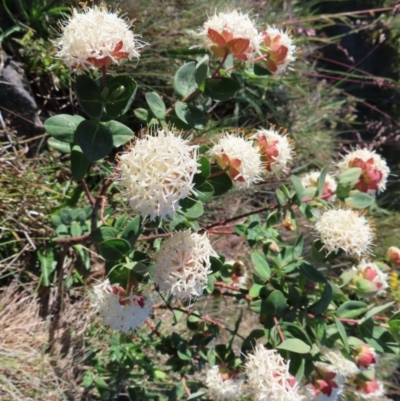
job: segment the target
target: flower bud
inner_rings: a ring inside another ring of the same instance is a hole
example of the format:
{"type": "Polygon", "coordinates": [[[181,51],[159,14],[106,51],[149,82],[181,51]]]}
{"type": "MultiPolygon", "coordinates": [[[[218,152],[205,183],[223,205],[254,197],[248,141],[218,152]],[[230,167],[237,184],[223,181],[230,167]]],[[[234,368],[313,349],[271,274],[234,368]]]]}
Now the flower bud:
{"type": "Polygon", "coordinates": [[[392,263],[395,265],[400,267],[400,249],[396,247],[392,246],[387,250],[387,252],[386,256],[390,263],[392,263]]]}

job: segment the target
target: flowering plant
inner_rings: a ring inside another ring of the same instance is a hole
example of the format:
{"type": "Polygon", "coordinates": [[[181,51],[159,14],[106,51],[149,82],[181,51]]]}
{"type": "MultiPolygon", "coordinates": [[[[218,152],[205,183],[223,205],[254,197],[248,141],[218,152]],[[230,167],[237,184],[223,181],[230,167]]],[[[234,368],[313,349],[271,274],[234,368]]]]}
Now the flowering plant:
{"type": "MultiPolygon", "coordinates": [[[[75,223],[70,235],[60,234],[55,241],[61,269],[70,248],[87,244],[104,259],[106,279],[93,287],[93,311],[100,317],[99,324],[130,337],[147,328],[158,337],[156,350],[167,355],[170,369],[181,374],[183,386],[190,399],[201,397],[220,400],[230,400],[248,397],[257,400],[336,400],[342,393],[372,399],[383,393],[383,386],[374,375],[379,353],[399,353],[399,312],[393,311],[394,303],[381,301],[388,289],[386,270],[397,260],[392,250],[387,264],[371,260],[374,240],[374,226],[367,210],[377,191],[384,191],[389,171],[385,161],[377,154],[365,149],[351,150],[337,165],[299,177],[293,175],[279,187],[268,205],[241,215],[207,224],[201,219],[206,205],[214,198],[236,189],[245,196],[250,187],[268,184],[269,177],[287,178],[294,158],[294,145],[288,134],[272,127],[262,127],[251,132],[224,130],[219,137],[202,144],[194,139],[193,130],[200,134],[209,121],[205,105],[231,99],[241,88],[240,75],[252,71],[253,75],[274,74],[277,80],[295,60],[296,46],[288,33],[270,26],[263,30],[247,15],[236,11],[216,13],[207,20],[199,34],[199,42],[211,53],[182,65],[176,73],[173,84],[177,99],[168,108],[158,92],[145,93],[146,107],[133,110],[146,127],[138,134],[117,120],[130,109],[136,93],[137,83],[128,75],[110,75],[107,67],[124,59],[139,58],[144,43],[131,30],[131,24],[102,5],[75,11],[62,25],[58,56],[77,73],[74,89],[77,100],[86,116],[61,114],[47,119],[45,127],[50,136],[49,145],[70,154],[71,172],[91,206],[86,209],[64,212],[63,219],[75,223]],[[240,316],[233,328],[193,309],[202,298],[219,300],[232,297],[239,310],[257,315],[257,327],[243,335],[240,316]],[[210,236],[232,234],[246,238],[250,248],[252,265],[241,270],[239,261],[228,262],[229,255],[217,254],[210,236]],[[94,196],[86,181],[92,168],[113,153],[113,148],[121,152],[112,161],[113,167],[94,196]],[[170,333],[161,313],[170,312],[170,323],[185,318],[191,334],[170,333]],[[121,193],[129,211],[124,214],[107,205],[111,188],[121,193]],[[296,231],[294,242],[286,241],[281,230],[296,231]],[[312,225],[315,236],[308,253],[306,239],[312,225]],[[219,335],[223,330],[229,334],[229,341],[221,342],[219,335]],[[332,269],[338,262],[343,270],[340,276],[332,269]],[[200,369],[208,364],[208,373],[200,369]]],[[[138,369],[145,368],[145,362],[137,361],[138,369]]]]}

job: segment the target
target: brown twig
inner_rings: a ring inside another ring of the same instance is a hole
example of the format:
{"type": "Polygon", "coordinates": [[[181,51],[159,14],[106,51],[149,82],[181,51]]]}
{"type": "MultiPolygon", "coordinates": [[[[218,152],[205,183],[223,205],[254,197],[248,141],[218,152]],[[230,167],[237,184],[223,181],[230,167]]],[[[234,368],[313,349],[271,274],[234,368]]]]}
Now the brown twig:
{"type": "Polygon", "coordinates": [[[91,193],[89,189],[85,180],[86,179],[82,179],[81,182],[82,187],[88,199],[91,206],[94,207],[95,203],[95,199],[91,193]]]}
{"type": "Polygon", "coordinates": [[[276,326],[277,326],[277,330],[281,340],[283,342],[285,341],[285,337],[282,330],[276,317],[273,318],[273,319],[276,326]]]}
{"type": "Polygon", "coordinates": [[[160,338],[164,337],[162,335],[157,329],[151,319],[147,319],[146,322],[147,326],[160,338]]]}
{"type": "Polygon", "coordinates": [[[186,381],[184,377],[182,377],[181,382],[182,380],[182,384],[188,397],[192,396],[191,395],[191,392],[187,385],[186,381]]]}

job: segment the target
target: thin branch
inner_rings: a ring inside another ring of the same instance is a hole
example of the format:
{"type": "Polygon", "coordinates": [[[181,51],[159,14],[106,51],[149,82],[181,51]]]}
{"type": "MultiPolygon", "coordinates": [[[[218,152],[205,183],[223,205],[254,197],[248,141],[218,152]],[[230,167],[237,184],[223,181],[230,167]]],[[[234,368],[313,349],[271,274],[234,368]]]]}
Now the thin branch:
{"type": "Polygon", "coordinates": [[[94,207],[95,203],[95,199],[91,193],[89,189],[85,180],[86,179],[82,179],[81,182],[82,187],[88,199],[91,206],[94,207]]]}

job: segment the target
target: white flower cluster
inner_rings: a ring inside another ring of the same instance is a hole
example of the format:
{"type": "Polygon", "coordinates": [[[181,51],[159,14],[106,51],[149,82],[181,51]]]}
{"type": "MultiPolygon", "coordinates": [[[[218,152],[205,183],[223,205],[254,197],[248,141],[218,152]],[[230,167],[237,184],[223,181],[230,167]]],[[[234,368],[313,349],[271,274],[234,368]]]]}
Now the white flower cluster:
{"type": "Polygon", "coordinates": [[[385,160],[379,155],[373,151],[366,149],[357,149],[344,156],[342,160],[337,165],[339,174],[344,172],[350,168],[359,167],[362,169],[361,181],[361,185],[364,184],[366,191],[363,192],[376,192],[377,189],[380,192],[385,191],[387,180],[390,170],[385,160]]]}
{"type": "Polygon", "coordinates": [[[241,396],[244,380],[239,377],[223,378],[217,365],[216,365],[208,371],[206,377],[206,384],[208,388],[208,397],[214,401],[233,401],[237,399],[241,396]]]}
{"type": "Polygon", "coordinates": [[[60,27],[62,31],[61,37],[53,43],[60,49],[56,56],[64,61],[67,66],[71,68],[82,68],[86,69],[93,66],[97,67],[119,62],[119,60],[137,58],[141,57],[138,50],[146,44],[138,40],[131,30],[131,24],[122,18],[116,13],[110,12],[104,4],[98,6],[90,7],[84,6],[82,12],[73,9],[72,15],[66,20],[60,23],[60,27]]]}
{"type": "Polygon", "coordinates": [[[374,232],[372,227],[367,218],[355,210],[339,209],[333,209],[325,212],[320,215],[316,224],[315,229],[323,244],[323,249],[326,249],[329,253],[333,252],[337,252],[341,249],[348,255],[360,257],[369,251],[374,237],[374,232]]]}
{"type": "MultiPolygon", "coordinates": [[[[263,33],[264,39],[264,43],[268,42],[270,48],[273,49],[273,46],[282,46],[288,50],[284,57],[279,58],[279,54],[277,55],[279,60],[276,64],[277,69],[275,72],[276,75],[280,75],[285,72],[287,68],[291,63],[295,61],[296,46],[293,40],[287,32],[271,26],[268,26],[266,30],[263,33]]],[[[270,55],[274,58],[274,52],[270,55]]]]}
{"type": "Polygon", "coordinates": [[[176,298],[182,299],[186,298],[197,297],[201,295],[206,285],[211,266],[210,256],[219,257],[213,249],[208,238],[205,234],[190,233],[190,231],[182,231],[175,234],[164,241],[155,257],[155,263],[153,267],[153,279],[156,285],[163,291],[167,291],[176,298]]]}
{"type": "Polygon", "coordinates": [[[226,132],[213,147],[209,152],[209,153],[217,162],[222,168],[226,168],[230,178],[237,183],[241,183],[248,187],[250,184],[255,183],[259,180],[263,170],[259,152],[251,140],[247,140],[241,136],[232,135],[226,132]]]}
{"type": "Polygon", "coordinates": [[[247,388],[249,395],[257,401],[302,401],[305,397],[300,393],[298,384],[294,377],[289,372],[289,363],[285,363],[283,359],[276,350],[269,350],[259,343],[253,353],[248,355],[245,367],[245,371],[248,377],[247,388]]]}
{"type": "Polygon", "coordinates": [[[189,145],[188,141],[181,138],[170,131],[159,130],[155,135],[148,135],[137,141],[130,151],[120,156],[120,168],[121,172],[120,185],[124,187],[131,207],[145,217],[149,216],[152,221],[158,216],[164,219],[173,218],[174,214],[179,208],[179,201],[189,196],[194,187],[193,178],[198,171],[197,154],[197,146],[189,145]]]}
{"type": "Polygon", "coordinates": [[[251,60],[259,50],[260,38],[258,31],[254,23],[247,14],[243,14],[236,10],[233,11],[216,13],[212,16],[204,23],[203,28],[199,35],[203,38],[203,42],[205,47],[212,50],[218,44],[210,38],[209,31],[210,29],[218,33],[224,40],[226,42],[237,39],[247,39],[249,42],[249,47],[243,51],[248,60],[251,60]]]}
{"type": "Polygon", "coordinates": [[[93,287],[94,295],[92,306],[99,315],[103,325],[108,326],[113,330],[118,330],[124,333],[127,333],[134,330],[143,324],[149,317],[152,310],[152,303],[150,299],[146,299],[142,297],[131,294],[127,295],[121,295],[119,285],[111,285],[108,279],[102,283],[93,287]]]}
{"type": "Polygon", "coordinates": [[[266,170],[277,175],[288,172],[288,166],[292,163],[294,154],[293,147],[288,138],[287,135],[281,134],[273,129],[259,129],[253,134],[252,138],[256,140],[261,151],[266,170]]]}

